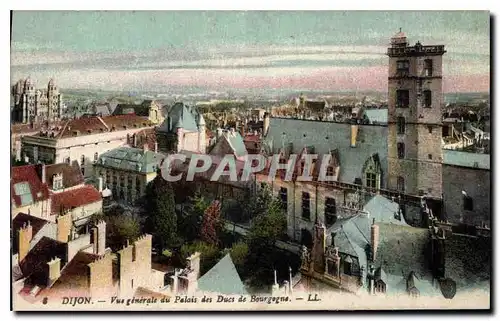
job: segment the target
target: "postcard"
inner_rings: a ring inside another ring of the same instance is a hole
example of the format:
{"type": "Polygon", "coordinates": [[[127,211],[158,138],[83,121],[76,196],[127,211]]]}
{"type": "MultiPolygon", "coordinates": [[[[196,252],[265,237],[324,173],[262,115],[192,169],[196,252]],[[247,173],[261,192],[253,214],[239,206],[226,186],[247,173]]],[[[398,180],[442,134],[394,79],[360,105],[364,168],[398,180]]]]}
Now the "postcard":
{"type": "Polygon", "coordinates": [[[11,233],[12,309],[16,311],[216,311],[471,310],[489,310],[492,257],[490,148],[490,13],[483,11],[15,11],[11,13],[11,233]]]}

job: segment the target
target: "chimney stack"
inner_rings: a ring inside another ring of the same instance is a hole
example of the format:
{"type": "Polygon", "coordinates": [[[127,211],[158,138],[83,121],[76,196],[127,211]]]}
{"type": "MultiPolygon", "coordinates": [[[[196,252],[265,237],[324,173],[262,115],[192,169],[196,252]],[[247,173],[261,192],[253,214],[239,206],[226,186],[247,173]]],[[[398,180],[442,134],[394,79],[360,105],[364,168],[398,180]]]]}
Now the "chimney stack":
{"type": "Polygon", "coordinates": [[[98,177],[98,191],[101,193],[103,190],[103,177],[98,177]]]}
{"type": "Polygon", "coordinates": [[[359,129],[357,124],[351,124],[351,142],[350,146],[354,148],[355,147],[356,147],[358,133],[358,129],[359,129]]]}
{"type": "Polygon", "coordinates": [[[157,153],[158,151],[158,143],[159,142],[155,141],[154,146],[154,152],[157,153]]]}
{"type": "Polygon", "coordinates": [[[26,223],[18,232],[19,235],[18,240],[18,259],[20,263],[24,258],[25,258],[29,251],[30,247],[30,243],[32,239],[33,235],[32,234],[32,225],[31,227],[29,220],[26,226],[26,223]]]}
{"type": "Polygon", "coordinates": [[[48,268],[48,284],[49,286],[59,278],[61,273],[61,267],[60,258],[54,257],[51,261],[47,262],[48,268]]]}
{"type": "Polygon", "coordinates": [[[147,142],[144,142],[143,146],[143,150],[144,152],[149,151],[149,148],[147,142]]]}
{"type": "Polygon", "coordinates": [[[371,227],[371,236],[372,256],[372,262],[375,262],[376,258],[377,250],[379,242],[379,226],[375,224],[375,220],[374,218],[371,227]]]}
{"type": "Polygon", "coordinates": [[[37,173],[39,176],[42,183],[43,184],[47,183],[46,182],[46,168],[44,163],[41,163],[36,165],[37,173]]]}

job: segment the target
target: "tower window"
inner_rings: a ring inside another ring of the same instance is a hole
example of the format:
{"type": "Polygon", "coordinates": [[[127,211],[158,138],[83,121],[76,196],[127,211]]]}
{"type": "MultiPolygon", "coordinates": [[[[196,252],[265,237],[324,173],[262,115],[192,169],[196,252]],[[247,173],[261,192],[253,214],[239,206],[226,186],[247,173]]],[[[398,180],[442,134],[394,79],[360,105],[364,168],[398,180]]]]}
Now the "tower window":
{"type": "Polygon", "coordinates": [[[432,76],[433,74],[433,63],[432,59],[426,59],[424,62],[424,75],[428,77],[432,76]]]}
{"type": "Polygon", "coordinates": [[[397,71],[399,72],[403,72],[408,73],[409,71],[409,61],[407,60],[400,60],[398,61],[397,62],[397,71]]]}
{"type": "Polygon", "coordinates": [[[405,147],[404,143],[400,143],[402,142],[398,143],[397,142],[398,157],[399,159],[403,159],[405,156],[405,147]]]}
{"type": "Polygon", "coordinates": [[[405,108],[409,107],[409,90],[397,90],[396,94],[397,102],[397,107],[400,108],[405,108]]]}
{"type": "Polygon", "coordinates": [[[398,134],[404,134],[405,132],[405,118],[403,117],[399,117],[397,118],[398,134]]]}
{"type": "Polygon", "coordinates": [[[306,192],[302,192],[302,218],[306,220],[310,220],[310,194],[306,192]]]}
{"type": "Polygon", "coordinates": [[[287,188],[283,187],[281,187],[279,193],[281,201],[282,208],[286,211],[287,211],[288,205],[287,188]]]}
{"type": "Polygon", "coordinates": [[[428,154],[428,159],[432,160],[432,154],[428,154]]]}
{"type": "Polygon", "coordinates": [[[94,162],[97,162],[98,160],[98,155],[97,151],[94,155],[94,162]]]}
{"type": "Polygon", "coordinates": [[[429,133],[432,133],[433,129],[431,125],[428,126],[429,133]]]}
{"type": "Polygon", "coordinates": [[[472,197],[471,197],[467,195],[465,197],[464,195],[463,204],[464,210],[472,211],[473,209],[473,201],[472,197]]]}
{"type": "Polygon", "coordinates": [[[400,175],[397,179],[397,189],[402,192],[406,191],[405,190],[405,182],[403,177],[401,176],[400,175]]]}
{"type": "Polygon", "coordinates": [[[432,103],[432,92],[429,90],[425,90],[423,91],[424,101],[424,107],[429,108],[431,107],[432,103]]]}
{"type": "Polygon", "coordinates": [[[81,166],[84,166],[85,164],[85,157],[83,154],[81,157],[81,166]]]}
{"type": "Polygon", "coordinates": [[[337,218],[336,213],[336,202],[334,198],[331,198],[327,197],[325,201],[325,221],[327,226],[331,226],[332,225],[336,222],[337,218]]]}

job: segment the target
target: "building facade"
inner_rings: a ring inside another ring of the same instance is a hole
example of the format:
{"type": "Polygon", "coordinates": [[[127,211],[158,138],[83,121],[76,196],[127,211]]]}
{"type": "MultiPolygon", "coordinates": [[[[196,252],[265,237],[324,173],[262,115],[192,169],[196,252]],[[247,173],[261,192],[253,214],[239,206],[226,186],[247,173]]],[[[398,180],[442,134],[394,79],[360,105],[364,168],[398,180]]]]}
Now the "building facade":
{"type": "Polygon", "coordinates": [[[118,115],[116,116],[82,118],[68,121],[61,126],[49,131],[42,131],[33,136],[25,136],[21,138],[22,150],[22,158],[27,160],[31,163],[42,162],[46,164],[60,163],[64,162],[68,164],[77,161],[85,178],[89,178],[93,177],[93,164],[98,161],[99,155],[115,148],[128,145],[127,138],[144,129],[153,127],[153,123],[146,117],[131,115],[118,115]]]}
{"type": "Polygon", "coordinates": [[[57,120],[63,118],[64,109],[63,98],[53,79],[50,79],[46,90],[36,89],[33,81],[29,77],[25,80],[19,80],[12,88],[12,94],[14,102],[14,107],[12,113],[12,121],[14,122],[25,123],[57,120]]]}
{"type": "Polygon", "coordinates": [[[97,178],[102,178],[103,185],[110,189],[115,200],[124,202],[130,204],[134,204],[144,193],[147,184],[157,176],[157,172],[161,165],[164,155],[147,150],[128,147],[120,147],[101,154],[94,166],[94,172],[97,178]]]}

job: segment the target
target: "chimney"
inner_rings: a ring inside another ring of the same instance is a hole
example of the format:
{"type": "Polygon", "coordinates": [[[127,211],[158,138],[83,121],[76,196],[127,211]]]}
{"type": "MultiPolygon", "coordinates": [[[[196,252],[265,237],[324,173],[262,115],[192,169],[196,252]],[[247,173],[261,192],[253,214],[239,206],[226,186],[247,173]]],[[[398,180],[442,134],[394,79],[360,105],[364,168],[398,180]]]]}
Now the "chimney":
{"type": "Polygon", "coordinates": [[[26,226],[26,223],[18,232],[19,235],[18,240],[18,259],[20,263],[24,258],[25,258],[29,251],[30,247],[30,243],[32,239],[33,235],[32,234],[32,225],[31,227],[29,220],[26,226]]]}
{"type": "Polygon", "coordinates": [[[269,129],[270,123],[270,114],[267,112],[265,112],[263,122],[263,136],[266,136],[269,129]]]}
{"type": "Polygon", "coordinates": [[[192,273],[194,274],[196,281],[200,276],[200,257],[201,253],[200,252],[196,252],[190,256],[187,260],[189,269],[194,272],[192,273]]]}
{"type": "Polygon", "coordinates": [[[158,151],[158,143],[159,142],[155,141],[154,146],[154,152],[157,153],[158,151]]]}
{"type": "Polygon", "coordinates": [[[101,193],[103,190],[103,177],[98,177],[98,191],[101,193]]]}
{"type": "Polygon", "coordinates": [[[94,242],[98,241],[97,242],[97,246],[95,247],[96,251],[96,254],[101,255],[105,254],[106,244],[106,224],[104,220],[100,221],[96,224],[96,230],[97,234],[94,239],[94,242]]]}
{"type": "Polygon", "coordinates": [[[375,220],[374,218],[371,227],[371,236],[372,256],[372,262],[375,262],[376,258],[377,250],[379,242],[379,226],[375,224],[375,220]]]}
{"type": "Polygon", "coordinates": [[[356,124],[351,124],[351,144],[350,146],[354,148],[355,147],[356,147],[358,132],[358,125],[356,124]]]}
{"type": "Polygon", "coordinates": [[[47,262],[48,268],[48,284],[49,286],[59,278],[61,273],[61,267],[60,258],[54,257],[51,261],[47,262]]]}
{"type": "Polygon", "coordinates": [[[216,138],[218,139],[222,136],[223,130],[222,128],[217,128],[216,133],[216,138]]]}
{"type": "Polygon", "coordinates": [[[147,142],[144,142],[143,146],[143,150],[144,152],[149,151],[149,148],[147,142]]]}
{"type": "Polygon", "coordinates": [[[275,269],[274,272],[274,282],[271,289],[271,294],[272,296],[276,296],[279,295],[279,285],[277,281],[277,273],[275,269]]]}
{"type": "Polygon", "coordinates": [[[43,163],[36,165],[37,172],[39,176],[42,183],[43,184],[47,183],[46,182],[46,165],[43,163]]]}
{"type": "Polygon", "coordinates": [[[171,291],[173,295],[176,295],[178,292],[179,277],[181,270],[177,269],[175,269],[174,274],[175,275],[171,276],[172,280],[171,291]]]}
{"type": "Polygon", "coordinates": [[[133,147],[136,148],[137,146],[137,135],[135,134],[133,134],[133,147]]]}

